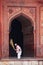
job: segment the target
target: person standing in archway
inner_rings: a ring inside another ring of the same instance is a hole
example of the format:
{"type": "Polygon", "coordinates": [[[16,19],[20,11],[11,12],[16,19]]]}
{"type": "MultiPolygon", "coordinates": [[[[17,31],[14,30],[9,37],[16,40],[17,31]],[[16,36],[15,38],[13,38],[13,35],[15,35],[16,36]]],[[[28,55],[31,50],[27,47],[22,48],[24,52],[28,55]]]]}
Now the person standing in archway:
{"type": "Polygon", "coordinates": [[[20,59],[22,54],[22,50],[20,46],[16,43],[15,42],[16,49],[15,50],[17,54],[17,58],[20,59]]]}

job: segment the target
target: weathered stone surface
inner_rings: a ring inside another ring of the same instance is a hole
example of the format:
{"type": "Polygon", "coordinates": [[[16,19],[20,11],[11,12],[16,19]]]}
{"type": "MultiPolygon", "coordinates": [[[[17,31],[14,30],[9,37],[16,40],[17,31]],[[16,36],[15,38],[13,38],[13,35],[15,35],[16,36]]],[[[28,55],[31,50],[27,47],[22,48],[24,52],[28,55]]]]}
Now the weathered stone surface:
{"type": "MultiPolygon", "coordinates": [[[[43,57],[43,5],[42,7],[43,3],[42,5],[43,1],[43,0],[17,0],[19,1],[15,0],[1,0],[0,3],[0,57],[5,57],[3,58],[9,57],[9,27],[12,19],[19,16],[21,14],[23,14],[26,18],[30,18],[33,22],[32,23],[34,27],[34,32],[33,30],[34,36],[34,49],[35,53],[34,51],[35,56],[39,57],[43,57]],[[14,5],[15,2],[17,6],[14,5]],[[21,5],[22,3],[23,5],[21,5]],[[17,3],[18,3],[18,4],[17,5],[17,3]],[[25,4],[26,5],[24,5],[24,4],[25,4]],[[41,5],[41,6],[40,7],[40,5],[41,5]]],[[[28,64],[27,61],[26,63],[28,64]]]]}
{"type": "Polygon", "coordinates": [[[0,65],[25,65],[23,64],[28,65],[43,65],[43,61],[0,61],[0,65]]]}

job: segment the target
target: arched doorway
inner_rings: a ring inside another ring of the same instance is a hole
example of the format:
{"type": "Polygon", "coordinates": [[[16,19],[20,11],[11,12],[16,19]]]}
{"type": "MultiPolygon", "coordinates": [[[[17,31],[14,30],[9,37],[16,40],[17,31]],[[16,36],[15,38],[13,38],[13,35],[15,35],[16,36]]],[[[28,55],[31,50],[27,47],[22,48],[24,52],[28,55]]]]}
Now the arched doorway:
{"type": "MultiPolygon", "coordinates": [[[[9,41],[12,37],[13,41],[13,42],[17,42],[21,47],[23,51],[23,57],[34,57],[34,37],[33,28],[34,28],[31,22],[31,20],[26,18],[25,16],[21,15],[17,17],[12,20],[10,26],[10,30],[9,41]]],[[[10,45],[9,46],[9,56],[12,57],[16,56],[16,54],[10,45]],[[15,55],[14,56],[14,54],[15,54],[15,55]]]]}

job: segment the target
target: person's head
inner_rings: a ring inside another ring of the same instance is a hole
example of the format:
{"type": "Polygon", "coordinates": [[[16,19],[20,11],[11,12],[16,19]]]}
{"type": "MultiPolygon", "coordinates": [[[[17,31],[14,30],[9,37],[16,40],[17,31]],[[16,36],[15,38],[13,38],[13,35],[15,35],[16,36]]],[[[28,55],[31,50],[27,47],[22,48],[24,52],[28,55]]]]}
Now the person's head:
{"type": "Polygon", "coordinates": [[[17,46],[17,43],[15,43],[15,46],[17,46]]]}

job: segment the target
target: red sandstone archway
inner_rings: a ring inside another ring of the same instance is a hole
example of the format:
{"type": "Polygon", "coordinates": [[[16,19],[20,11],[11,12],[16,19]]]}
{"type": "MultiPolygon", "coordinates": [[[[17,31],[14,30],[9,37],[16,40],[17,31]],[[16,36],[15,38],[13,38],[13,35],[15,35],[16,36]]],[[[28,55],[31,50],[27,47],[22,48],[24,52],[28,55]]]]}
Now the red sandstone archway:
{"type": "Polygon", "coordinates": [[[35,24],[33,19],[28,15],[25,13],[20,13],[22,12],[18,13],[17,14],[10,17],[9,20],[9,24],[10,24],[12,20],[20,16],[20,15],[24,15],[23,16],[31,21],[32,25],[33,26],[35,27],[34,23],[35,24]]]}
{"type": "MultiPolygon", "coordinates": [[[[7,17],[5,14],[6,18],[4,18],[3,27],[2,32],[3,30],[3,35],[2,36],[3,38],[2,43],[3,41],[2,46],[2,50],[3,48],[2,53],[2,57],[7,58],[9,57],[9,27],[11,23],[12,20],[21,15],[23,15],[23,16],[31,21],[33,28],[34,26],[34,32],[33,30],[34,36],[34,54],[35,54],[36,50],[35,52],[36,46],[36,37],[35,26],[36,26],[34,18],[31,17],[33,16],[31,16],[25,12],[22,12],[20,11],[16,13],[11,15],[10,17],[10,13],[7,17]],[[6,53],[7,53],[7,54],[6,55],[6,53]]],[[[35,56],[35,55],[34,55],[34,56],[35,56]]]]}
{"type": "MultiPolygon", "coordinates": [[[[35,28],[34,25],[35,27],[34,23],[31,18],[23,13],[19,13],[21,14],[18,14],[15,16],[11,18],[10,23],[11,25],[11,21],[16,18],[20,16],[21,15],[28,19],[28,21],[29,19],[31,23],[35,30],[35,28]]],[[[35,41],[34,44],[34,57],[35,55],[35,51],[36,53],[35,48],[35,41]]],[[[33,29],[34,37],[34,42],[35,40],[35,33],[33,29]]]]}

